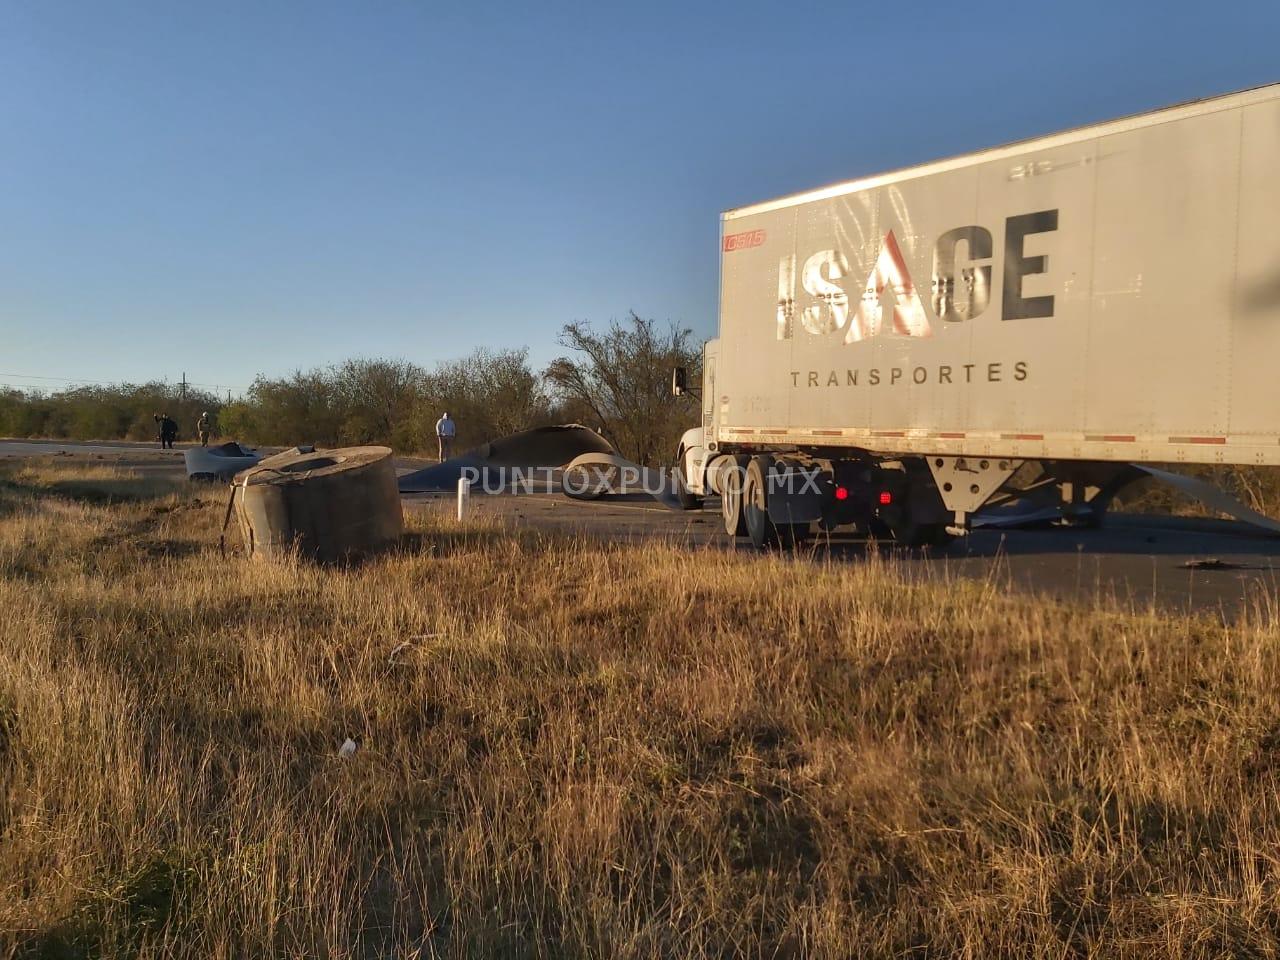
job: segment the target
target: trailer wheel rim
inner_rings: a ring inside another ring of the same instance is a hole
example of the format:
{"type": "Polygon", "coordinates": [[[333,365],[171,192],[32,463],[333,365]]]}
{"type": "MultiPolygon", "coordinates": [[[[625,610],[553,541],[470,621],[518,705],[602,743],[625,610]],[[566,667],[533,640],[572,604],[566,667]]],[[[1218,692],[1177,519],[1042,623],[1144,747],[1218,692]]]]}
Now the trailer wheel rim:
{"type": "Polygon", "coordinates": [[[731,537],[737,535],[741,519],[741,498],[737,486],[738,481],[732,475],[724,484],[721,496],[721,510],[726,533],[731,537]]]}
{"type": "Polygon", "coordinates": [[[742,506],[742,490],[744,483],[746,468],[749,458],[742,455],[734,455],[722,469],[732,471],[721,481],[721,509],[726,532],[731,537],[747,535],[742,506]]]}

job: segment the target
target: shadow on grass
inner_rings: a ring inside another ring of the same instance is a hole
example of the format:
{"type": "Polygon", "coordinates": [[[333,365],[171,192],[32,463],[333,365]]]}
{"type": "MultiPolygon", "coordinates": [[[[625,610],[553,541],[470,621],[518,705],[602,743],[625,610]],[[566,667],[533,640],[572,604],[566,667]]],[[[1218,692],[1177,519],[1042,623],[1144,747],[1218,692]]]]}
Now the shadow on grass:
{"type": "Polygon", "coordinates": [[[182,559],[198,555],[214,549],[196,541],[149,537],[143,532],[126,537],[114,536],[96,538],[90,542],[90,546],[94,551],[133,550],[146,559],[182,559]]]}
{"type": "Polygon", "coordinates": [[[127,954],[136,953],[150,939],[181,921],[181,906],[199,874],[200,857],[186,851],[167,850],[156,854],[134,871],[82,897],[69,913],[46,929],[37,933],[19,946],[16,956],[44,960],[79,960],[118,951],[127,954]]]}
{"type": "Polygon", "coordinates": [[[38,472],[28,473],[16,471],[0,474],[0,496],[13,495],[37,498],[55,498],[96,505],[145,502],[169,496],[183,488],[175,482],[160,478],[124,475],[116,477],[76,476],[73,471],[64,475],[46,476],[38,472]]]}
{"type": "Polygon", "coordinates": [[[519,540],[525,547],[536,542],[536,537],[526,535],[524,531],[498,528],[488,529],[463,529],[448,531],[407,531],[391,552],[406,555],[424,555],[436,557],[452,556],[498,546],[509,547],[512,542],[519,540]]]}
{"type": "MultiPolygon", "coordinates": [[[[494,529],[450,532],[406,531],[396,541],[378,547],[331,558],[319,559],[309,554],[304,544],[298,541],[292,549],[273,550],[269,557],[259,551],[253,555],[235,530],[229,532],[225,544],[224,558],[279,564],[298,563],[335,571],[355,571],[389,558],[405,558],[420,557],[439,558],[467,554],[499,545],[509,546],[515,533],[494,529]]],[[[147,554],[154,556],[185,556],[205,549],[198,544],[187,544],[180,541],[166,540],[147,545],[147,554]]],[[[100,545],[109,545],[105,539],[100,545]]]]}

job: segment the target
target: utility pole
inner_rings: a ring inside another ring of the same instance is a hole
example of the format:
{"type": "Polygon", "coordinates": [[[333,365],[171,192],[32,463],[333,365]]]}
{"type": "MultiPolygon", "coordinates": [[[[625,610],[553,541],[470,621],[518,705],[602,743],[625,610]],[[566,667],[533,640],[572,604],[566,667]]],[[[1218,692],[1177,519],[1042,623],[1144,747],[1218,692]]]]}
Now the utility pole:
{"type": "Polygon", "coordinates": [[[187,383],[185,374],[185,370],[182,374],[181,391],[181,398],[184,403],[187,397],[187,383]]]}

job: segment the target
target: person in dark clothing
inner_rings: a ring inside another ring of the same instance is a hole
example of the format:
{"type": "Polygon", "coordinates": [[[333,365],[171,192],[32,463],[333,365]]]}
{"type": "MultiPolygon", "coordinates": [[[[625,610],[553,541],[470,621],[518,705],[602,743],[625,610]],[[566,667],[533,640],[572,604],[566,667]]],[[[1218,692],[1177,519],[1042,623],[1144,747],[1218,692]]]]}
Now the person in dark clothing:
{"type": "Polygon", "coordinates": [[[157,414],[154,418],[159,426],[159,438],[163,449],[173,449],[174,442],[177,436],[178,428],[177,423],[165,414],[157,414]]]}

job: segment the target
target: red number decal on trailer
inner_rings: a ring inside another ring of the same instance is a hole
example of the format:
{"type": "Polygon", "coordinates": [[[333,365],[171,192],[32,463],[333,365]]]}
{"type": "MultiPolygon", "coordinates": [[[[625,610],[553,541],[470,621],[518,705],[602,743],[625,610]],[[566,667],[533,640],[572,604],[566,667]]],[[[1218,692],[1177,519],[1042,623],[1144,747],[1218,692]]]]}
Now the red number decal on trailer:
{"type": "Polygon", "coordinates": [[[765,242],[766,234],[765,229],[757,229],[751,231],[725,236],[723,243],[724,253],[760,246],[765,242]]]}

